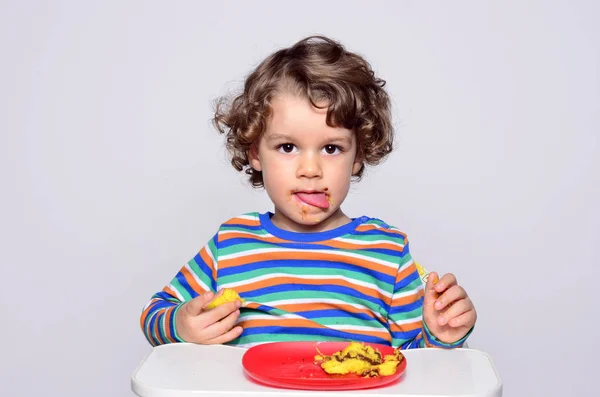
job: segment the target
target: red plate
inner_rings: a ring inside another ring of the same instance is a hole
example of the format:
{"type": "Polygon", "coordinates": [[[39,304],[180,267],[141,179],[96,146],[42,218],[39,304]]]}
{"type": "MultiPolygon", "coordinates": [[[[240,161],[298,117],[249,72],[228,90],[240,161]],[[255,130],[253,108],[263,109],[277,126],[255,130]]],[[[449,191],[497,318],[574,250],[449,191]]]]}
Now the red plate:
{"type": "MultiPolygon", "coordinates": [[[[332,375],[325,373],[321,367],[314,362],[314,357],[317,353],[317,347],[324,355],[330,355],[346,347],[349,342],[277,342],[253,346],[245,352],[242,361],[246,374],[252,379],[260,383],[275,387],[310,390],[349,390],[373,388],[393,383],[401,377],[406,368],[406,357],[401,361],[394,375],[365,378],[355,374],[341,375],[332,375]]],[[[384,355],[393,354],[394,350],[391,346],[377,344],[365,343],[377,349],[384,355]]]]}

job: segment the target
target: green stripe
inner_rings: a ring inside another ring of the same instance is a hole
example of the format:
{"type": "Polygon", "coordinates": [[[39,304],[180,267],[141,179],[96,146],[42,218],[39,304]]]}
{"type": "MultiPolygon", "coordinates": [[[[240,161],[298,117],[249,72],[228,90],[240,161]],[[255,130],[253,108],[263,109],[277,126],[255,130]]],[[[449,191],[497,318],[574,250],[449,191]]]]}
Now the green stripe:
{"type": "Polygon", "coordinates": [[[306,333],[308,334],[259,334],[238,338],[228,343],[230,345],[239,345],[249,343],[286,342],[295,341],[346,341],[350,339],[332,337],[317,335],[313,335],[306,333]]]}
{"type": "MultiPolygon", "coordinates": [[[[256,269],[251,271],[243,272],[231,275],[219,277],[219,284],[235,283],[275,273],[279,273],[292,276],[342,276],[353,280],[357,280],[369,284],[375,285],[385,290],[389,290],[390,284],[376,279],[370,275],[356,271],[320,267],[318,263],[315,263],[315,266],[297,267],[283,267],[256,269]]],[[[311,284],[312,279],[298,280],[307,284],[311,284]]]]}
{"type": "MultiPolygon", "coordinates": [[[[212,288],[212,274],[210,275],[205,274],[200,268],[194,259],[193,259],[188,262],[188,264],[196,276],[210,289],[212,288]]],[[[212,267],[209,263],[208,267],[212,269],[212,267]]]]}

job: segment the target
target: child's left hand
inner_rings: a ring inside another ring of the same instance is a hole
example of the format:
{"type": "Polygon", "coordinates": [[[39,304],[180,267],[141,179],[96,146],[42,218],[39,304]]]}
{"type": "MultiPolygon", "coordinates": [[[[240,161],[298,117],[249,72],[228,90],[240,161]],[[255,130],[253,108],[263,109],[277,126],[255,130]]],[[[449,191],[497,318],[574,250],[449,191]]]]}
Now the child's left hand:
{"type": "Polygon", "coordinates": [[[477,317],[475,307],[464,289],[458,284],[455,276],[451,273],[444,275],[440,280],[437,273],[433,272],[429,274],[425,288],[425,292],[423,308],[423,318],[432,334],[440,341],[446,343],[455,343],[464,337],[471,329],[474,325],[477,317]]]}

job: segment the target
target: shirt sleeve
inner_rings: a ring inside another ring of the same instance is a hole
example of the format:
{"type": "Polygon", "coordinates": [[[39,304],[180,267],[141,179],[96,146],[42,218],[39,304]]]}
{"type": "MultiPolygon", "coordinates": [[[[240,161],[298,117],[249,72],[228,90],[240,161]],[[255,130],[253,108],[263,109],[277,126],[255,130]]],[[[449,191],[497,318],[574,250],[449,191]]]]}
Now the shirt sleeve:
{"type": "Polygon", "coordinates": [[[423,268],[415,263],[410,253],[409,245],[407,241],[401,254],[400,264],[395,282],[394,290],[388,314],[388,323],[392,339],[392,346],[407,349],[429,347],[452,348],[462,347],[470,333],[460,340],[451,344],[443,343],[433,336],[427,327],[422,316],[424,297],[424,286],[422,278],[426,279],[423,268]]]}
{"type": "Polygon", "coordinates": [[[155,346],[168,343],[185,342],[179,337],[175,324],[175,316],[184,303],[208,291],[216,292],[217,287],[216,276],[217,268],[216,264],[218,233],[188,262],[182,267],[169,284],[164,287],[162,291],[158,292],[152,296],[149,302],[145,305],[140,318],[140,325],[143,333],[151,345],[155,346]]]}

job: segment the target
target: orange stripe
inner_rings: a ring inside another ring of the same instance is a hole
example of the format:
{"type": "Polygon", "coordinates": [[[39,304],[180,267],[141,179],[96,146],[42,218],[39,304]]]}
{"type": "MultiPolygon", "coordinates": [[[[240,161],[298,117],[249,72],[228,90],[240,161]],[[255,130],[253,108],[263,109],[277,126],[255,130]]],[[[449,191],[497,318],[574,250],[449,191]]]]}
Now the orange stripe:
{"type": "Polygon", "coordinates": [[[414,321],[416,322],[407,323],[400,325],[393,323],[390,324],[390,328],[391,332],[407,332],[422,328],[422,321],[414,321]]]}
{"type": "Polygon", "coordinates": [[[179,299],[175,290],[171,289],[170,286],[165,286],[162,291],[167,293],[175,299],[179,301],[179,299]]]}
{"type": "Polygon", "coordinates": [[[372,225],[366,224],[368,225],[361,225],[356,228],[357,231],[361,231],[361,232],[365,231],[378,230],[386,233],[395,234],[399,235],[407,239],[407,235],[404,233],[398,230],[386,228],[381,227],[381,226],[372,225]]]}
{"type": "Polygon", "coordinates": [[[424,292],[425,291],[421,290],[417,292],[417,293],[393,299],[391,306],[396,307],[411,304],[417,301],[422,297],[424,296],[424,292]]]}
{"type": "Polygon", "coordinates": [[[144,327],[146,319],[149,313],[153,308],[153,305],[157,302],[155,301],[154,301],[143,311],[140,317],[140,325],[142,329],[145,333],[145,331],[144,327]]]}
{"type": "Polygon", "coordinates": [[[199,294],[205,292],[195,280],[192,275],[188,270],[187,268],[183,267],[180,271],[192,289],[199,294]]]}
{"type": "Polygon", "coordinates": [[[263,236],[252,234],[250,231],[245,233],[238,231],[232,231],[234,232],[229,232],[220,236],[219,242],[223,242],[230,239],[239,238],[246,238],[251,237],[262,242],[276,243],[277,242],[282,243],[287,241],[273,236],[263,236]]]}
{"type": "Polygon", "coordinates": [[[370,336],[377,337],[387,340],[391,342],[392,337],[390,333],[386,331],[371,331],[357,330],[351,329],[347,330],[339,329],[339,331],[370,336]]]}
{"type": "Polygon", "coordinates": [[[400,280],[402,280],[414,273],[418,273],[417,269],[413,262],[410,266],[407,267],[397,274],[396,279],[396,283],[400,280]]]}
{"type": "Polygon", "coordinates": [[[210,268],[212,272],[212,276],[213,280],[217,280],[217,274],[213,261],[209,255],[207,251],[207,247],[205,246],[200,250],[199,254],[200,256],[208,267],[210,268]]]}
{"type": "Polygon", "coordinates": [[[246,284],[242,286],[236,287],[240,293],[261,289],[276,285],[287,284],[319,285],[331,285],[342,286],[350,288],[360,292],[362,294],[386,301],[390,299],[380,294],[377,290],[370,289],[345,280],[331,279],[305,279],[294,277],[277,277],[246,284]]]}
{"type": "Polygon", "coordinates": [[[280,252],[274,251],[272,252],[248,255],[229,259],[224,259],[219,262],[221,269],[228,268],[261,261],[272,260],[283,260],[296,259],[309,260],[336,261],[355,265],[361,267],[370,269],[388,275],[396,276],[396,269],[373,262],[366,258],[357,258],[339,254],[335,254],[320,252],[280,252]]]}
{"type": "Polygon", "coordinates": [[[279,305],[275,308],[288,312],[295,313],[306,311],[317,310],[328,310],[335,309],[340,310],[346,312],[358,314],[365,314],[375,319],[376,317],[373,316],[373,311],[366,309],[357,308],[352,306],[348,305],[329,303],[303,303],[301,304],[287,304],[279,305]]]}

